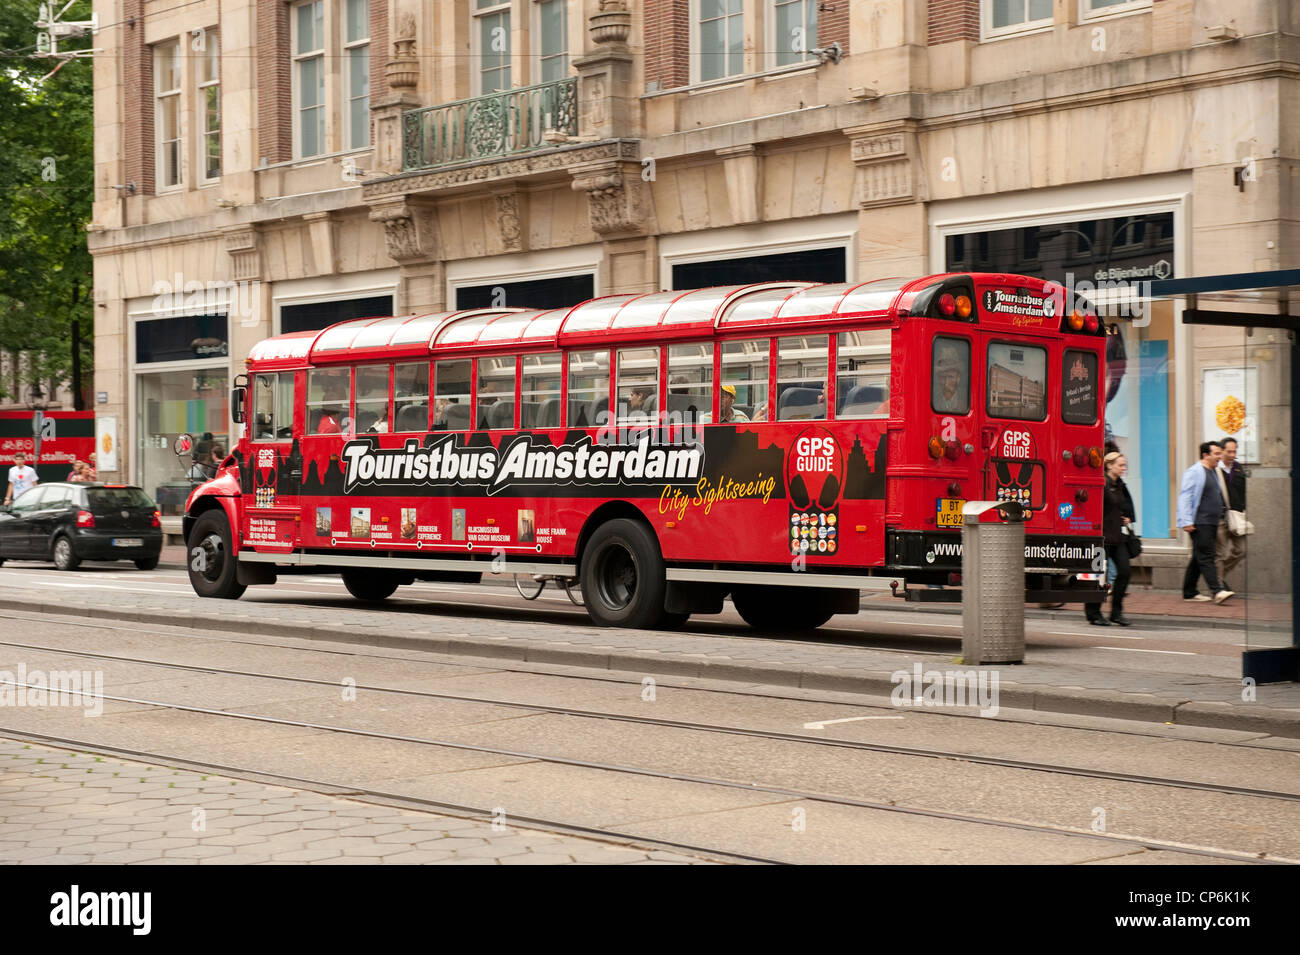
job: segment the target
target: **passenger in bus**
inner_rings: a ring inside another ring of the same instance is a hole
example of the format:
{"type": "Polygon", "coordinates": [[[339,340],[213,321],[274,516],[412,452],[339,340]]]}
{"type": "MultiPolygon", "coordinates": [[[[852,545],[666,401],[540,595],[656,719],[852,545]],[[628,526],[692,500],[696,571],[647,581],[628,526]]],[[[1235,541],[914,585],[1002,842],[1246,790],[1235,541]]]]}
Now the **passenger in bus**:
{"type": "Polygon", "coordinates": [[[380,412],[379,416],[376,421],[371,424],[367,430],[370,433],[386,433],[390,430],[387,411],[385,410],[380,412]]]}
{"type": "Polygon", "coordinates": [[[646,402],[652,392],[651,386],[645,385],[634,385],[629,393],[628,400],[628,413],[638,412],[643,410],[646,402]]]}
{"type": "MultiPolygon", "coordinates": [[[[736,391],[735,386],[728,384],[721,385],[719,400],[720,407],[718,423],[732,423],[749,422],[749,417],[742,411],[735,409],[736,391]]],[[[701,423],[711,423],[713,418],[710,411],[701,416],[701,423]]]]}
{"type": "Polygon", "coordinates": [[[960,389],[963,367],[961,355],[955,346],[940,342],[937,348],[935,367],[936,380],[932,400],[933,410],[938,413],[966,414],[969,409],[966,396],[960,389]]]}

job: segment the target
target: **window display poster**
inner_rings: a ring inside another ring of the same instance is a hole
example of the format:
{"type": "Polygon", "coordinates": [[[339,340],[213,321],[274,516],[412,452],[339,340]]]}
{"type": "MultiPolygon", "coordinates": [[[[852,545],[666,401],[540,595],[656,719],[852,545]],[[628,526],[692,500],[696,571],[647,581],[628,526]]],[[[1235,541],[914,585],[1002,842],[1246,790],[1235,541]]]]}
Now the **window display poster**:
{"type": "Polygon", "coordinates": [[[118,438],[116,416],[97,416],[96,421],[96,438],[95,442],[96,460],[96,468],[98,472],[115,472],[119,470],[118,459],[118,438]]]}
{"type": "Polygon", "coordinates": [[[1218,440],[1228,437],[1234,437],[1239,443],[1239,459],[1244,463],[1258,463],[1258,438],[1257,431],[1259,394],[1258,387],[1258,370],[1256,366],[1241,367],[1204,369],[1203,373],[1202,418],[1203,440],[1218,440]]]}

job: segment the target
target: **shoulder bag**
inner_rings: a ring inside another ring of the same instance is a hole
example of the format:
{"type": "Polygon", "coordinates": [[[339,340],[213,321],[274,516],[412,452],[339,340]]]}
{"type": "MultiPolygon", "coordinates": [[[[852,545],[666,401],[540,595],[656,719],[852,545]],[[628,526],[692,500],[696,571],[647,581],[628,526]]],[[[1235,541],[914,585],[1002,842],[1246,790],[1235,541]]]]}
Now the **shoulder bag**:
{"type": "MultiPolygon", "coordinates": [[[[1230,534],[1238,537],[1253,534],[1255,529],[1253,523],[1247,520],[1244,511],[1239,511],[1228,508],[1226,512],[1227,527],[1230,534]]],[[[1226,508],[1229,501],[1229,497],[1225,478],[1222,470],[1216,467],[1215,470],[1226,508]]]]}

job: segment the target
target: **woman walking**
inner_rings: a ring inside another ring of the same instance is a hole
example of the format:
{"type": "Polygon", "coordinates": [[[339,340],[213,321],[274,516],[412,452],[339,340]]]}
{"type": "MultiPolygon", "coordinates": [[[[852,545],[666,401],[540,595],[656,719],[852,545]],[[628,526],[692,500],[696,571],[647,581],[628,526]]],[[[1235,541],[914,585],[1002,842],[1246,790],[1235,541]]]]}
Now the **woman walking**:
{"type": "Polygon", "coordinates": [[[1127,471],[1126,457],[1117,450],[1106,455],[1104,459],[1106,478],[1103,513],[1103,539],[1107,556],[1117,570],[1111,593],[1111,610],[1109,622],[1101,613],[1101,602],[1085,604],[1086,617],[1092,625],[1105,626],[1111,623],[1127,627],[1132,623],[1123,616],[1123,603],[1130,577],[1130,560],[1127,528],[1136,518],[1133,502],[1123,478],[1127,471]]]}

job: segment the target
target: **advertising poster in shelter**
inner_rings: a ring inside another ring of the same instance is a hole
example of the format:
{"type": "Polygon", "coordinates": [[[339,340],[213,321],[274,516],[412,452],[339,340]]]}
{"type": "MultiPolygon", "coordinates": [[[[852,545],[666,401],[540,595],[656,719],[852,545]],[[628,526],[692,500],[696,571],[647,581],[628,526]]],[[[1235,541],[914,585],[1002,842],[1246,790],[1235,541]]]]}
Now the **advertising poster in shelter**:
{"type": "Polygon", "coordinates": [[[1258,463],[1257,429],[1259,392],[1257,366],[1205,369],[1203,373],[1202,408],[1202,440],[1217,440],[1228,437],[1234,437],[1239,443],[1238,459],[1244,463],[1258,463]]]}

